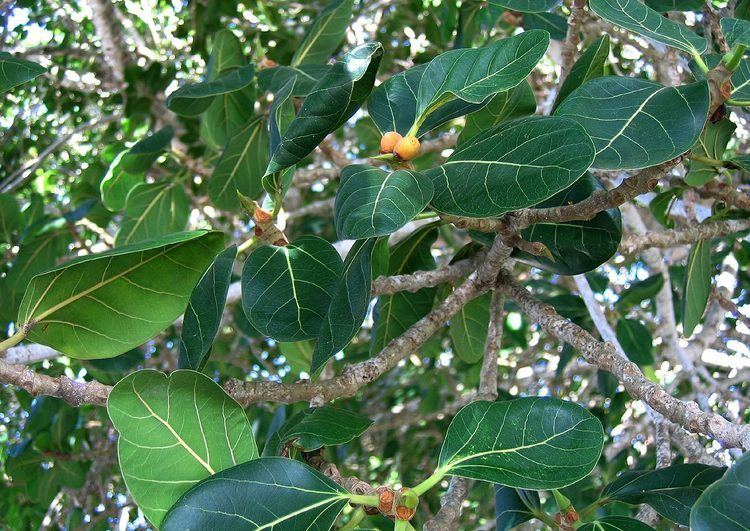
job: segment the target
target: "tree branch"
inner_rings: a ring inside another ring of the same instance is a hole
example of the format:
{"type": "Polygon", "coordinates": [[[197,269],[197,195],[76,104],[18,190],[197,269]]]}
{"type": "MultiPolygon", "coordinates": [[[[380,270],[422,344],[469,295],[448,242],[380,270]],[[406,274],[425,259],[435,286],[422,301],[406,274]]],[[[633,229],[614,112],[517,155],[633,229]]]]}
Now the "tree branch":
{"type": "Polygon", "coordinates": [[[708,222],[659,232],[650,231],[644,234],[630,234],[623,239],[620,245],[620,252],[624,254],[634,254],[643,249],[655,247],[662,248],[669,248],[674,246],[691,244],[703,240],[726,236],[738,232],[750,230],[750,219],[742,219],[740,220],[728,220],[708,222]]]}

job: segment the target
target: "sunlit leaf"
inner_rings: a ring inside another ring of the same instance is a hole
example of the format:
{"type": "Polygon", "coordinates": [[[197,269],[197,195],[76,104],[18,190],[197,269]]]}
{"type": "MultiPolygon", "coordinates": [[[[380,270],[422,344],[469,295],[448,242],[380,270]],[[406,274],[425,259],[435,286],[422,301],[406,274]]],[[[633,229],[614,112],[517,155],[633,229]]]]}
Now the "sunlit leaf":
{"type": "Polygon", "coordinates": [[[167,234],[183,231],[186,227],[190,211],[190,200],[182,187],[172,183],[164,182],[155,184],[142,183],[135,186],[128,194],[125,206],[125,215],[115,240],[116,245],[121,246],[155,238],[167,234]]]}
{"type": "Polygon", "coordinates": [[[341,42],[351,19],[353,4],[353,0],[334,0],[326,6],[316,18],[292,57],[291,65],[296,66],[307,63],[325,63],[341,42]]]}

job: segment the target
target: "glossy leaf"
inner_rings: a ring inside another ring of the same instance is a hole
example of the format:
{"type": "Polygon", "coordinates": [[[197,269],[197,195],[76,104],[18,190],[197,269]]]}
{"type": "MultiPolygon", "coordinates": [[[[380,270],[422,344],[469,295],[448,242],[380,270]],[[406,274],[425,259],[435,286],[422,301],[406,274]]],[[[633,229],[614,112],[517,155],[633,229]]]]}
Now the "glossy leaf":
{"type": "Polygon", "coordinates": [[[744,106],[750,105],[750,61],[746,60],[742,60],[739,65],[738,69],[732,74],[731,80],[733,88],[731,95],[732,99],[744,106]]]}
{"type": "Polygon", "coordinates": [[[540,502],[538,493],[534,491],[519,490],[514,488],[501,485],[495,485],[495,511],[496,527],[498,531],[509,531],[513,528],[535,517],[530,508],[540,509],[540,502]]]}
{"type": "Polygon", "coordinates": [[[579,527],[578,530],[583,531],[648,531],[653,530],[653,528],[637,519],[624,516],[607,516],[598,519],[592,522],[588,522],[579,527]]]}
{"type": "Polygon", "coordinates": [[[707,305],[711,289],[711,240],[699,240],[691,246],[686,269],[683,299],[683,335],[687,337],[691,336],[695,328],[700,322],[707,305]]]}
{"type": "Polygon", "coordinates": [[[262,191],[262,179],[268,158],[268,135],[266,122],[261,118],[257,118],[249,123],[231,138],[226,146],[209,182],[209,195],[214,203],[220,208],[228,210],[237,210],[240,206],[237,191],[241,192],[244,196],[254,199],[258,197],[262,191]]]}
{"type": "Polygon", "coordinates": [[[244,311],[251,324],[261,333],[278,341],[295,341],[316,338],[322,325],[342,271],[342,262],[337,251],[326,241],[316,236],[304,236],[286,246],[267,245],[259,247],[252,252],[245,263],[242,275],[242,298],[244,311]]]}
{"type": "Polygon", "coordinates": [[[688,524],[691,507],[706,488],[720,478],[724,472],[724,468],[693,463],[689,464],[674,465],[664,468],[648,471],[629,471],[622,474],[602,492],[601,499],[608,501],[619,501],[632,504],[647,503],[661,515],[682,525],[688,524]]]}
{"type": "Polygon", "coordinates": [[[686,27],[665,17],[637,0],[590,0],[589,7],[602,18],[614,24],[630,31],[692,54],[701,54],[707,49],[707,40],[697,35],[686,27]]]}
{"type": "MultiPolygon", "coordinates": [[[[514,251],[514,257],[518,260],[533,266],[562,275],[572,275],[581,274],[592,270],[609,260],[616,253],[621,241],[622,231],[621,216],[618,208],[612,208],[598,213],[593,219],[560,223],[540,223],[523,230],[522,237],[527,241],[544,243],[551,254],[552,259],[543,255],[539,256],[517,250],[514,251]]],[[[587,173],[569,188],[536,206],[540,208],[553,207],[577,203],[587,198],[593,193],[604,188],[598,180],[589,173],[587,173]]]]}
{"type": "Polygon", "coordinates": [[[616,337],[629,359],[641,367],[652,365],[654,364],[652,337],[650,330],[638,320],[625,318],[620,318],[616,327],[616,337]]]}
{"type": "Polygon", "coordinates": [[[705,0],[645,0],[645,4],[651,8],[661,13],[672,11],[700,11],[705,4],[705,0]]]}
{"type": "Polygon", "coordinates": [[[603,77],[605,73],[605,67],[610,51],[610,38],[608,34],[604,34],[595,41],[585,50],[574,64],[569,73],[566,77],[559,91],[553,107],[553,111],[576,89],[592,79],[603,77]]]}
{"type": "Polygon", "coordinates": [[[131,244],[151,239],[167,234],[183,231],[186,227],[190,212],[190,201],[185,191],[181,186],[166,182],[154,184],[142,183],[135,186],[128,194],[125,206],[125,215],[115,240],[117,246],[131,244]]]}
{"type": "Polygon", "coordinates": [[[572,92],[556,110],[555,114],[573,119],[582,125],[593,140],[596,147],[596,157],[593,167],[603,169],[634,169],[653,166],[672,159],[689,150],[698,139],[706,121],[709,105],[708,83],[701,82],[676,87],[667,87],[640,78],[604,77],[592,80],[572,92]]]}
{"type": "Polygon", "coordinates": [[[113,357],[141,344],[169,326],[186,308],[191,291],[213,258],[223,247],[223,233],[194,231],[166,236],[159,239],[123,247],[111,251],[86,256],[35,277],[30,281],[19,310],[18,324],[30,328],[26,336],[29,340],[49,346],[74,358],[91,359],[113,357]],[[169,279],[168,285],[163,284],[165,278],[169,279]]]}
{"type": "Polygon", "coordinates": [[[534,93],[527,81],[508,91],[500,93],[493,97],[485,107],[467,116],[465,125],[459,137],[457,145],[461,145],[482,131],[517,118],[534,114],[536,110],[536,101],[534,93]]]}
{"type": "Polygon", "coordinates": [[[232,245],[217,255],[212,263],[205,272],[193,290],[185,315],[182,327],[179,356],[179,368],[201,370],[207,361],[215,337],[219,329],[232,274],[232,268],[237,252],[237,245],[232,245]]]}
{"type": "Polygon", "coordinates": [[[147,171],[168,146],[175,132],[171,126],[165,126],[155,133],[148,136],[134,144],[123,156],[121,162],[123,172],[134,174],[138,174],[147,171]]]}
{"type": "Polygon", "coordinates": [[[497,8],[502,8],[525,13],[535,13],[549,11],[560,3],[560,0],[489,0],[489,6],[497,8]]]}
{"type": "Polygon", "coordinates": [[[265,457],[249,461],[219,473],[201,482],[185,494],[168,513],[162,526],[162,531],[182,531],[188,529],[243,529],[285,531],[329,531],[338,515],[347,503],[349,496],[345,489],[301,462],[285,458],[265,457]]]}
{"type": "Polygon", "coordinates": [[[525,30],[543,30],[549,33],[551,39],[561,41],[565,40],[567,33],[568,23],[566,17],[560,15],[556,13],[541,12],[535,13],[527,13],[523,15],[523,26],[525,30]]]}
{"type": "Polygon", "coordinates": [[[340,183],[336,196],[334,211],[334,217],[337,233],[340,239],[360,239],[388,235],[403,227],[424,209],[433,196],[433,186],[431,181],[418,172],[411,170],[399,170],[388,172],[371,166],[349,165],[341,172],[340,183]]]}
{"type": "Polygon", "coordinates": [[[46,68],[34,62],[13,57],[10,53],[0,52],[0,95],[17,86],[32,80],[46,72],[46,68]]]}
{"type": "Polygon", "coordinates": [[[294,86],[294,80],[291,79],[274,94],[274,99],[269,108],[269,157],[274,153],[281,141],[283,135],[290,123],[294,120],[295,112],[292,96],[292,90],[294,86]]]}
{"type": "Polygon", "coordinates": [[[720,20],[721,30],[729,46],[741,45],[746,46],[750,46],[750,21],[733,18],[725,17],[720,20]]]}
{"type": "MultiPolygon", "coordinates": [[[[734,134],[736,127],[732,121],[726,118],[714,123],[709,121],[706,125],[702,134],[698,142],[691,151],[691,155],[697,155],[712,158],[718,160],[722,160],[728,144],[734,134]]],[[[685,176],[685,182],[692,186],[703,186],[717,175],[717,169],[712,165],[691,159],[688,172],[685,176]]]]}
{"type": "Polygon", "coordinates": [[[250,84],[254,76],[254,65],[250,64],[227,73],[213,80],[185,85],[170,94],[166,102],[167,107],[174,113],[184,116],[196,116],[207,110],[216,97],[225,94],[239,90],[250,84]]]}
{"type": "Polygon", "coordinates": [[[589,474],[600,457],[604,440],[602,425],[589,411],[575,404],[552,398],[528,397],[499,402],[478,401],[465,406],[454,418],[449,427],[439,457],[440,469],[448,474],[497,483],[511,487],[537,490],[557,489],[575,483],[589,474]]]}
{"type": "Polygon", "coordinates": [[[102,202],[110,211],[118,211],[124,208],[127,196],[132,189],[138,184],[143,182],[144,178],[142,174],[133,174],[126,171],[123,164],[123,158],[127,155],[128,151],[123,151],[113,160],[100,184],[100,191],[102,202]]]}
{"type": "Polygon", "coordinates": [[[9,243],[13,242],[13,235],[21,230],[24,224],[22,215],[19,206],[15,197],[9,194],[0,194],[0,243],[9,243]]]}
{"type": "Polygon", "coordinates": [[[301,411],[287,420],[274,434],[269,440],[263,451],[264,456],[279,455],[285,445],[290,444],[307,452],[313,451],[325,446],[333,446],[347,443],[365,432],[373,424],[370,419],[360,414],[346,410],[329,406],[316,407],[301,411]]]}
{"type": "MultiPolygon", "coordinates": [[[[386,346],[391,340],[399,336],[432,309],[435,296],[436,288],[423,288],[414,293],[406,292],[400,292],[393,295],[379,297],[374,313],[375,329],[371,343],[371,352],[376,353],[386,346]]],[[[395,275],[412,273],[416,271],[436,269],[436,263],[430,251],[431,246],[436,240],[438,233],[436,227],[426,226],[417,230],[392,248],[389,262],[388,275],[395,275]]]]}
{"type": "Polygon", "coordinates": [[[315,20],[292,57],[291,65],[296,66],[307,63],[325,63],[331,55],[341,43],[351,18],[354,0],[334,0],[326,6],[315,20]]]}
{"type": "Polygon", "coordinates": [[[139,508],[154,525],[158,527],[169,509],[188,489],[200,481],[225,469],[258,457],[258,452],[250,424],[242,407],[223,391],[219,385],[205,375],[194,371],[178,370],[169,375],[153,370],[142,370],[129,375],[115,385],[108,398],[107,409],[113,424],[119,433],[118,454],[121,473],[129,491],[139,508]]]}
{"type": "Polygon", "coordinates": [[[711,531],[717,529],[724,531],[745,531],[750,528],[750,507],[747,502],[747,493],[750,488],[750,453],[745,453],[727,470],[725,474],[702,493],[693,506],[690,515],[690,529],[697,531],[711,531]]]}
{"type": "Polygon", "coordinates": [[[320,329],[311,364],[311,372],[316,373],[333,356],[344,348],[358,332],[366,316],[371,299],[372,257],[376,242],[375,237],[365,240],[357,241],[350,250],[344,263],[342,273],[332,294],[331,300],[320,329]]]}
{"type": "Polygon", "coordinates": [[[305,97],[311,92],[320,79],[324,77],[331,69],[333,65],[328,65],[305,64],[297,67],[285,66],[278,66],[261,70],[257,74],[259,87],[263,91],[275,94],[285,85],[291,81],[292,83],[292,95],[296,97],[305,97]]]}
{"type": "Polygon", "coordinates": [[[519,119],[482,132],[455,150],[443,165],[423,172],[433,181],[436,193],[430,205],[437,211],[459,216],[477,218],[497,216],[505,212],[535,205],[565,189],[581,177],[594,159],[594,146],[583,128],[572,120],[554,117],[540,117],[536,116],[519,119]]]}
{"type": "Polygon", "coordinates": [[[331,132],[339,128],[353,115],[366,99],[372,88],[383,51],[382,46],[378,43],[366,43],[356,48],[345,55],[342,61],[338,61],[318,82],[285,132],[278,147],[274,153],[265,173],[272,174],[294,165],[306,156],[331,132]]]}
{"type": "Polygon", "coordinates": [[[490,312],[491,293],[487,293],[468,302],[451,318],[449,330],[453,352],[465,363],[474,364],[483,358],[488,331],[490,312]]]}

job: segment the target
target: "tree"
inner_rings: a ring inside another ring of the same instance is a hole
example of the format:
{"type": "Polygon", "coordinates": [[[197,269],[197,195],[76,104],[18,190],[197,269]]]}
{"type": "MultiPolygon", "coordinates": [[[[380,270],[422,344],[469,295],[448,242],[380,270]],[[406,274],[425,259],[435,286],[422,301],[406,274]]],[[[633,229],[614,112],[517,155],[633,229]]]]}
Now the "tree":
{"type": "Polygon", "coordinates": [[[40,528],[277,529],[647,529],[678,524],[701,530],[750,528],[746,490],[750,487],[747,289],[750,283],[747,108],[750,104],[750,1],[454,0],[393,2],[170,2],[5,0],[0,65],[3,137],[0,141],[0,313],[1,451],[0,523],[12,529],[40,528]]]}

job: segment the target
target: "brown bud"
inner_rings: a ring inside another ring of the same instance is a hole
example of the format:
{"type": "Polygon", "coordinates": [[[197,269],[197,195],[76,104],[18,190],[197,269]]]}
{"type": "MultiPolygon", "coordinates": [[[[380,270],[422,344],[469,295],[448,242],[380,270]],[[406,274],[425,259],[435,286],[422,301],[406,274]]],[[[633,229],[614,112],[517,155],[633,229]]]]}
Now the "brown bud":
{"type": "Polygon", "coordinates": [[[263,229],[259,226],[256,225],[254,228],[254,232],[255,236],[260,237],[263,233],[263,229]]]}
{"type": "Polygon", "coordinates": [[[376,489],[376,492],[379,496],[379,509],[381,513],[386,514],[390,514],[393,509],[393,504],[395,499],[395,495],[394,491],[390,488],[386,486],[381,486],[376,489]]]}
{"type": "Polygon", "coordinates": [[[414,515],[417,509],[411,509],[407,507],[403,506],[398,506],[396,509],[396,515],[397,519],[402,520],[409,521],[414,515]]]}

